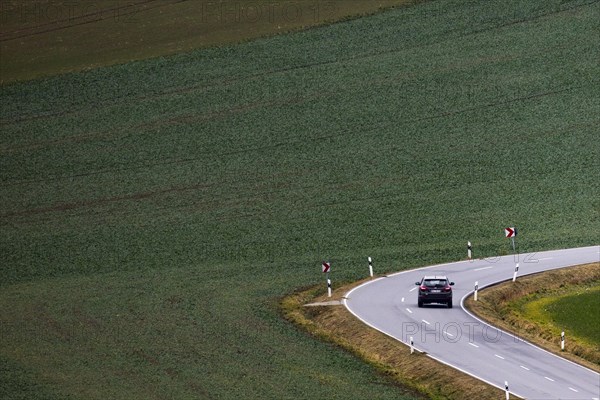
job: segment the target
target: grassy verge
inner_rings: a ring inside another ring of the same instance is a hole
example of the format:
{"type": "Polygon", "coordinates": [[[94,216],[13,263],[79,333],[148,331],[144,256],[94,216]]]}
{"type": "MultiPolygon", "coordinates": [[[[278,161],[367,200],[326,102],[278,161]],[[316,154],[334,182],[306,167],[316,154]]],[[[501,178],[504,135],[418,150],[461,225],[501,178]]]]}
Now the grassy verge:
{"type": "Polygon", "coordinates": [[[0,9],[0,84],[45,76],[173,54],[211,46],[225,45],[250,39],[277,34],[375,12],[381,9],[411,3],[406,0],[332,0],[328,1],[306,0],[227,0],[223,1],[203,0],[186,1],[172,0],[97,0],[81,2],[68,1],[28,0],[12,1],[2,1],[0,9]]]}
{"type": "Polygon", "coordinates": [[[514,283],[508,282],[481,291],[477,302],[470,298],[465,301],[466,307],[485,320],[503,329],[511,332],[547,350],[600,372],[600,346],[597,329],[600,324],[600,314],[596,311],[600,292],[600,263],[593,263],[563,270],[552,271],[520,278],[514,283]],[[565,331],[566,341],[565,351],[561,351],[560,340],[561,331],[565,331]]]}
{"type": "Polygon", "coordinates": [[[448,367],[420,353],[411,354],[406,346],[384,334],[369,327],[357,319],[342,305],[315,306],[305,307],[308,303],[341,300],[341,293],[346,293],[357,283],[337,288],[332,299],[322,294],[322,288],[313,288],[298,292],[283,299],[281,306],[282,312],[287,319],[316,337],[340,347],[352,353],[374,367],[381,374],[404,388],[409,388],[429,399],[462,399],[471,398],[495,400],[502,397],[503,391],[488,385],[466,374],[448,367]]]}

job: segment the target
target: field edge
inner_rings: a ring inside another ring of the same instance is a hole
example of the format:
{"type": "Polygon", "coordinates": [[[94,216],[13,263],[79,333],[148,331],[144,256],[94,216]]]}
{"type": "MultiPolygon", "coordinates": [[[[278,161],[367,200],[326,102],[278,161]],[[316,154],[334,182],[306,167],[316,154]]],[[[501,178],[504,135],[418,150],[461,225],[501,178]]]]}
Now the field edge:
{"type": "Polygon", "coordinates": [[[351,353],[371,366],[380,374],[389,378],[390,383],[412,391],[421,398],[457,400],[467,398],[477,398],[483,400],[500,398],[504,392],[477,379],[429,358],[423,353],[410,354],[409,350],[405,345],[366,325],[353,316],[341,303],[343,294],[367,280],[344,284],[335,290],[336,294],[329,299],[320,286],[301,289],[283,298],[279,304],[281,315],[299,329],[322,341],[329,343],[351,353]],[[340,301],[340,305],[323,305],[305,306],[310,303],[323,303],[340,301]]]}

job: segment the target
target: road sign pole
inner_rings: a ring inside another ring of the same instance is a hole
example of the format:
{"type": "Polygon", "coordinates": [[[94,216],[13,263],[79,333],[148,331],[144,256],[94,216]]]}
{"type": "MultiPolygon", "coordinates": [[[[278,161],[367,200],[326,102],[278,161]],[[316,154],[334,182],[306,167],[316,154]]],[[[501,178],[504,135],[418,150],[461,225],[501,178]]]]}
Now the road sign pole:
{"type": "Polygon", "coordinates": [[[513,253],[516,253],[515,239],[514,235],[512,238],[511,236],[512,241],[513,253]]]}
{"type": "Polygon", "coordinates": [[[368,257],[368,261],[369,267],[370,277],[373,277],[374,276],[373,273],[372,261],[371,257],[368,257]]]}
{"type": "Polygon", "coordinates": [[[329,277],[330,268],[331,266],[331,262],[327,262],[323,261],[322,264],[322,272],[326,274],[326,278],[328,290],[328,297],[331,297],[332,293],[331,292],[331,281],[329,277]]]}

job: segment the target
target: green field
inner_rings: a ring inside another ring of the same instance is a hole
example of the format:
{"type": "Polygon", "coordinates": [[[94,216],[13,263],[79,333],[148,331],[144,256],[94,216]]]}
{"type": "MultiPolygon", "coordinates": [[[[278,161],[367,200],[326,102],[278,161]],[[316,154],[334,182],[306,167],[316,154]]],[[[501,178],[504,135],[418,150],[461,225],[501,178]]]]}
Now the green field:
{"type": "Polygon", "coordinates": [[[146,399],[150,398],[361,399],[412,398],[356,358],[306,335],[279,317],[278,299],[299,288],[323,282],[319,261],[331,259],[333,285],[367,276],[366,256],[373,257],[376,274],[466,257],[466,240],[473,241],[476,257],[504,254],[511,248],[502,231],[507,225],[520,228],[517,244],[521,252],[599,244],[600,212],[600,128],[598,1],[430,2],[302,32],[2,87],[0,124],[0,325],[0,397],[11,399],[146,399]]]}
{"type": "Polygon", "coordinates": [[[567,336],[574,335],[579,339],[599,349],[600,349],[600,333],[598,328],[600,325],[600,314],[597,309],[600,302],[600,287],[597,286],[589,288],[575,288],[568,293],[560,296],[555,296],[547,297],[529,302],[522,305],[525,317],[539,323],[553,328],[559,336],[561,331],[565,331],[567,336]]]}

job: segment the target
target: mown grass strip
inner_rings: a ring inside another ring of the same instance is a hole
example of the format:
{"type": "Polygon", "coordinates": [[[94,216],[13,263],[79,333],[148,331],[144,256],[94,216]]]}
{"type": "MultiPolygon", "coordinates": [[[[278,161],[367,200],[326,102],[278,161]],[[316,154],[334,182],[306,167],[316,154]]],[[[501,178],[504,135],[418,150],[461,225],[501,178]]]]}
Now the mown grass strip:
{"type": "Polygon", "coordinates": [[[591,345],[600,348],[600,314],[597,307],[600,303],[600,285],[592,288],[587,287],[583,288],[574,289],[572,294],[557,297],[553,298],[542,307],[536,302],[531,302],[524,308],[528,315],[531,315],[531,308],[536,308],[538,312],[545,317],[545,322],[556,327],[566,327],[573,335],[582,340],[587,341],[591,345]]]}

